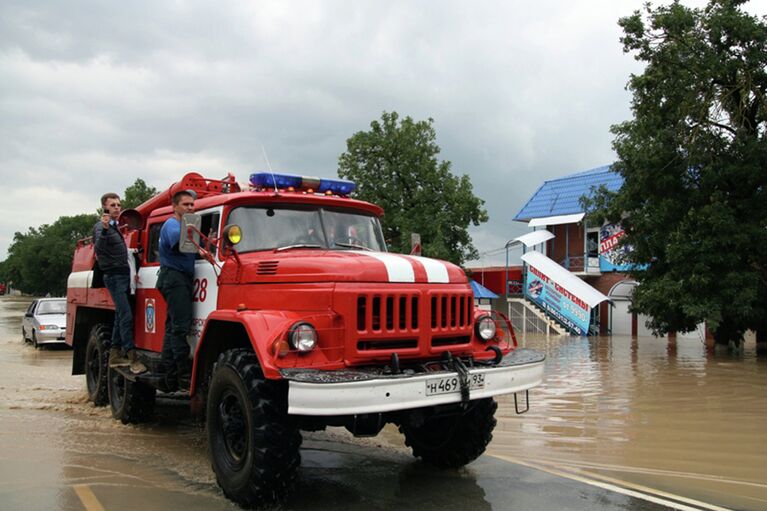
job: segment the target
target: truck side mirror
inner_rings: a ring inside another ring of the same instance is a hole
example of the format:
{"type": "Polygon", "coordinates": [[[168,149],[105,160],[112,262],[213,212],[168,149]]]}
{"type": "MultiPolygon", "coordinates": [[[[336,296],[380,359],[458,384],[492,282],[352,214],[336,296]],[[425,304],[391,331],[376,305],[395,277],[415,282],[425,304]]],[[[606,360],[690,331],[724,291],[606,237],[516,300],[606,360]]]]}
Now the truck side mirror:
{"type": "Polygon", "coordinates": [[[193,213],[188,213],[182,216],[180,237],[179,244],[179,251],[183,253],[197,253],[200,242],[200,234],[201,216],[193,213]]]}

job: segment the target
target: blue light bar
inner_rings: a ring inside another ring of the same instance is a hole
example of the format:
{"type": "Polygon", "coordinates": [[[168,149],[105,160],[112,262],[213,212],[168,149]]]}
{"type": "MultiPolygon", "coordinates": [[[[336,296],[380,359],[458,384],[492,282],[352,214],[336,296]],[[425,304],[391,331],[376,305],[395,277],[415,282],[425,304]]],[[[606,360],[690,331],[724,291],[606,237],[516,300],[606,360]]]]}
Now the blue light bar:
{"type": "Polygon", "coordinates": [[[326,193],[328,192],[339,195],[348,195],[355,191],[356,187],[355,183],[347,180],[337,179],[330,179],[266,172],[250,174],[250,183],[255,187],[266,189],[282,189],[293,188],[296,190],[312,190],[317,193],[326,193]]]}
{"type": "Polygon", "coordinates": [[[321,194],[329,191],[335,194],[342,195],[348,195],[354,192],[356,188],[356,184],[351,181],[339,179],[328,179],[322,178],[320,181],[320,185],[318,190],[321,194]]]}
{"type": "Polygon", "coordinates": [[[298,189],[300,187],[302,179],[301,176],[286,174],[281,174],[266,172],[251,174],[250,181],[253,186],[264,188],[279,189],[285,189],[291,187],[298,189]]]}

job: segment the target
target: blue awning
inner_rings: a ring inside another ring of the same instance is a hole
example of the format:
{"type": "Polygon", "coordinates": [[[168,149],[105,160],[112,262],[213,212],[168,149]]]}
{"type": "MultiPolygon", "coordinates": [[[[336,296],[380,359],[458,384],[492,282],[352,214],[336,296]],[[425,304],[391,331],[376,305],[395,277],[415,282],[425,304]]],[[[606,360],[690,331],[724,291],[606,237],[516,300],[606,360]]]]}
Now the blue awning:
{"type": "Polygon", "coordinates": [[[474,280],[470,280],[470,284],[475,298],[479,298],[494,299],[499,297],[493,292],[474,280]]]}

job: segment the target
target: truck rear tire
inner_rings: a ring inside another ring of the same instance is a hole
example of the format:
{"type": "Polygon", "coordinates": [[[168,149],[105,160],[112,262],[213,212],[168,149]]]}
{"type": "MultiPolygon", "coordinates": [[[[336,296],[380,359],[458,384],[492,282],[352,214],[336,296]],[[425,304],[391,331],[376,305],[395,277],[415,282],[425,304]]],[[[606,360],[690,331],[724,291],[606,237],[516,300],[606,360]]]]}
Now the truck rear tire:
{"type": "Polygon", "coordinates": [[[153,416],[156,398],[156,389],[144,383],[130,381],[117,371],[110,368],[108,372],[108,385],[109,401],[113,418],[120,420],[123,424],[147,422],[153,416]]]}
{"type": "Polygon", "coordinates": [[[96,324],[91,329],[86,347],[85,360],[85,365],[86,385],[89,399],[96,406],[104,406],[109,402],[107,380],[108,358],[108,341],[111,334],[111,327],[106,324],[96,324]]]}
{"type": "Polygon", "coordinates": [[[424,462],[440,468],[456,468],[464,466],[479,457],[492,439],[492,432],[496,424],[494,414],[497,408],[496,402],[491,398],[471,401],[470,407],[465,411],[447,415],[432,415],[417,426],[407,423],[400,425],[399,430],[405,435],[405,444],[411,448],[414,456],[422,458],[424,462]]]}
{"type": "Polygon", "coordinates": [[[289,492],[295,481],[300,461],[299,448],[302,440],[297,426],[287,413],[287,387],[284,382],[266,380],[263,376],[254,353],[245,349],[232,349],[221,354],[213,368],[208,390],[206,421],[212,466],[218,482],[227,497],[242,506],[249,507],[280,500],[289,492]]]}

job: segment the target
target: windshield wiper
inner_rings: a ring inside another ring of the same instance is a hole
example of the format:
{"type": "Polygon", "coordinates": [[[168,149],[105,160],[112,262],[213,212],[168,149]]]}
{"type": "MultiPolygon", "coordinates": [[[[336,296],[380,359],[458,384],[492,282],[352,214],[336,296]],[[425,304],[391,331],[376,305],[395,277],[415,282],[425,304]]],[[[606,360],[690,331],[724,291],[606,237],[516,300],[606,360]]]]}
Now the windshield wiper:
{"type": "Polygon", "coordinates": [[[325,248],[320,245],[316,244],[292,244],[294,245],[290,245],[279,247],[273,250],[276,252],[293,249],[302,248],[318,248],[320,249],[325,248]]]}
{"type": "Polygon", "coordinates": [[[367,246],[350,243],[336,242],[335,241],[335,245],[347,248],[360,249],[368,251],[375,251],[367,246]]]}

